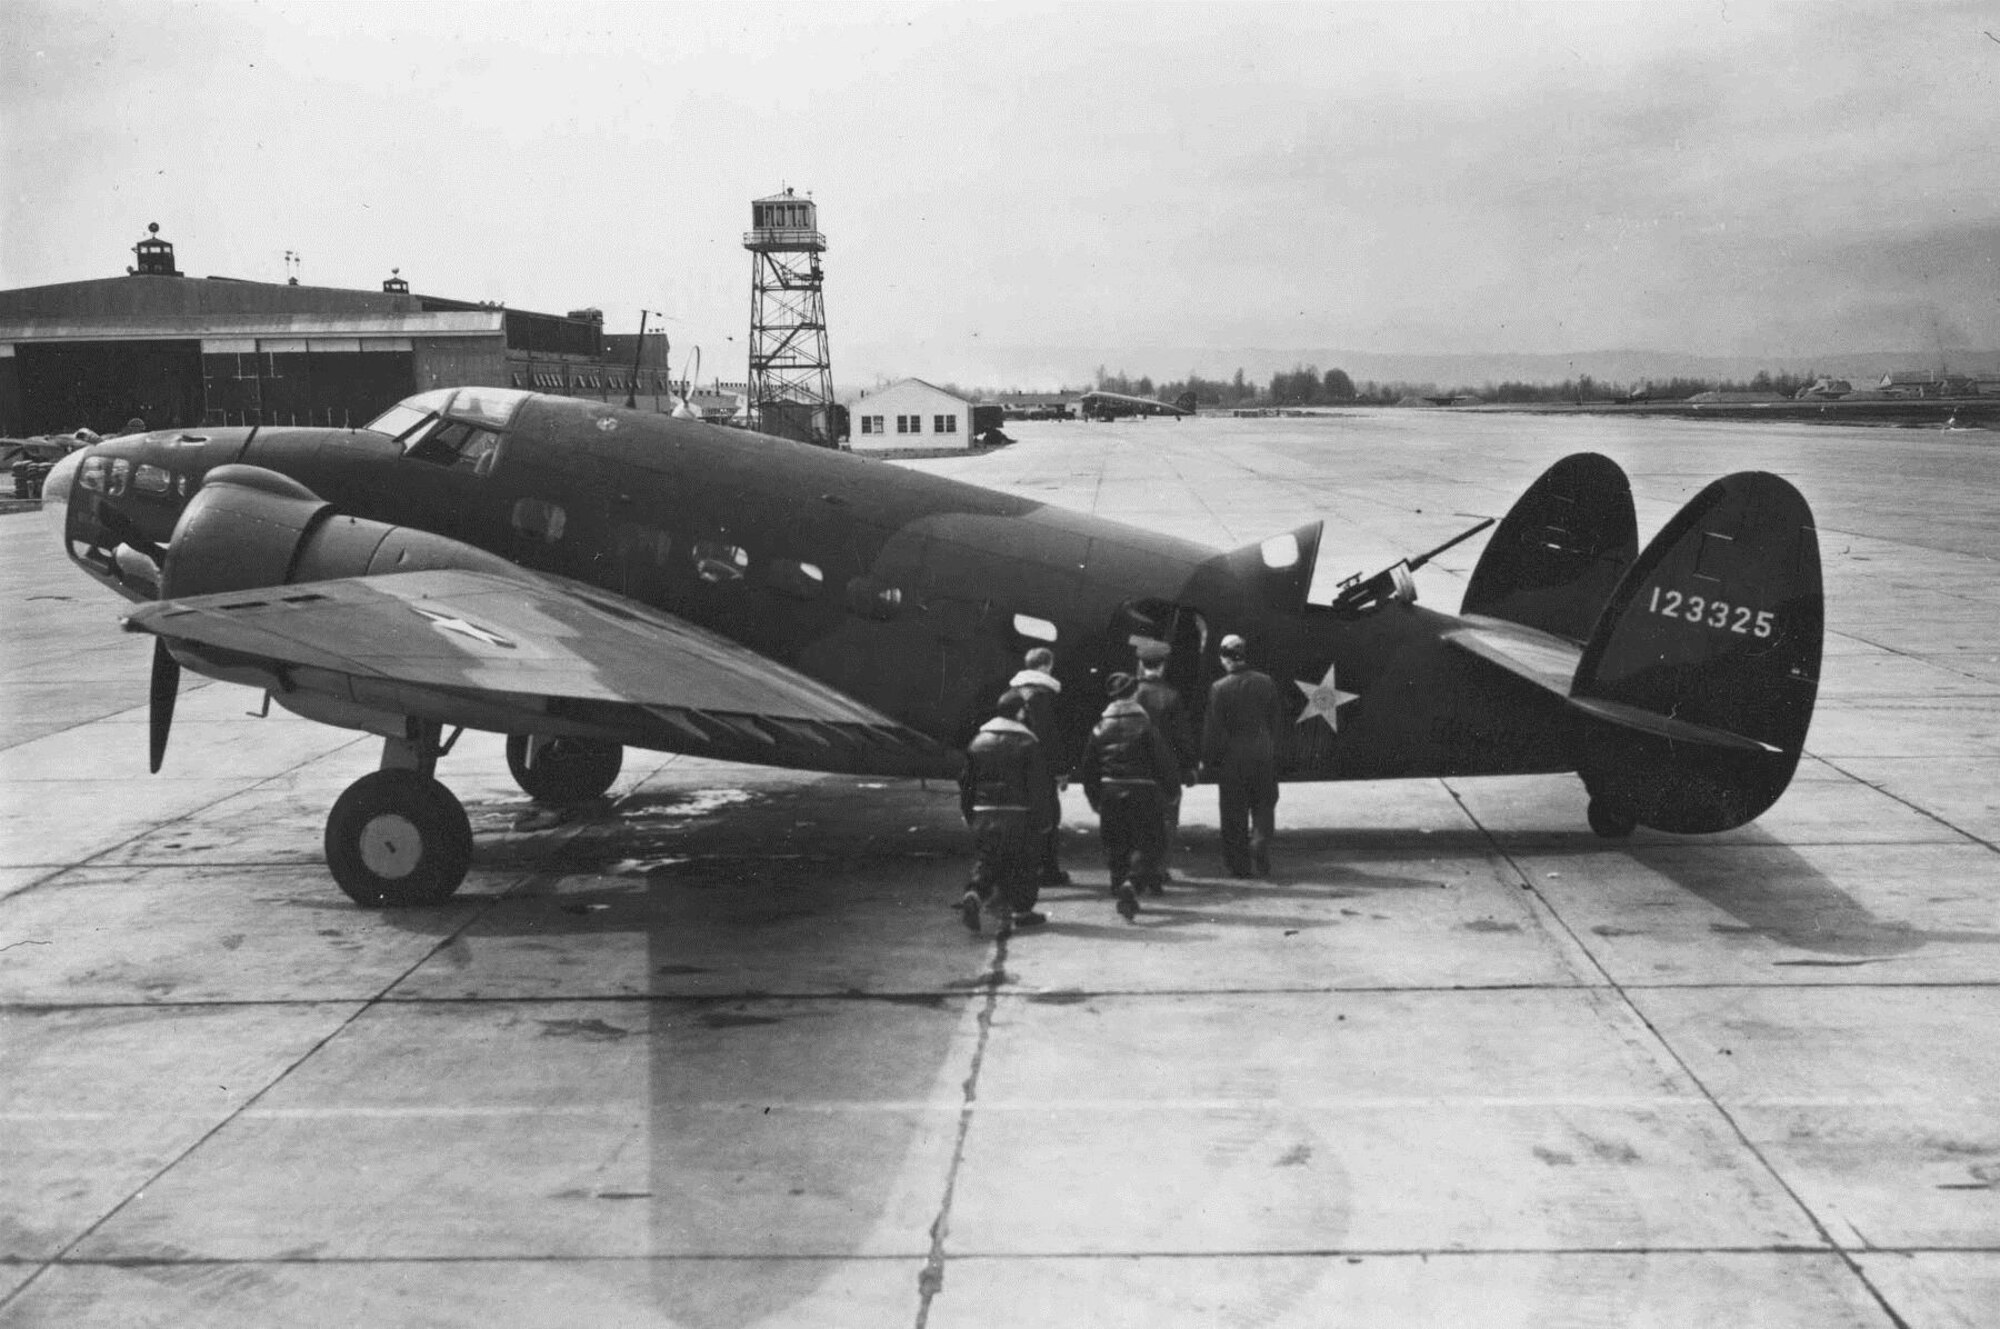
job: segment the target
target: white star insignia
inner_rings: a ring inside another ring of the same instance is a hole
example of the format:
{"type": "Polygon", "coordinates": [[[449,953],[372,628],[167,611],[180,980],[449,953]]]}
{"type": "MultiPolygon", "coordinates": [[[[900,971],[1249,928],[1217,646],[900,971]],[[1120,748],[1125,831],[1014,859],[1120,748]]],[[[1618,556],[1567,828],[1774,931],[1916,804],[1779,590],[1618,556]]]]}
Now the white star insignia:
{"type": "Polygon", "coordinates": [[[458,634],[486,644],[511,649],[515,644],[488,630],[471,623],[461,617],[449,615],[412,605],[413,611],[429,620],[441,631],[458,634]]]}
{"type": "Polygon", "coordinates": [[[1323,718],[1333,732],[1338,733],[1338,708],[1359,699],[1359,695],[1341,690],[1336,686],[1336,667],[1330,664],[1323,678],[1317,685],[1301,680],[1293,680],[1306,698],[1306,705],[1297,722],[1303,724],[1315,716],[1323,718]]]}

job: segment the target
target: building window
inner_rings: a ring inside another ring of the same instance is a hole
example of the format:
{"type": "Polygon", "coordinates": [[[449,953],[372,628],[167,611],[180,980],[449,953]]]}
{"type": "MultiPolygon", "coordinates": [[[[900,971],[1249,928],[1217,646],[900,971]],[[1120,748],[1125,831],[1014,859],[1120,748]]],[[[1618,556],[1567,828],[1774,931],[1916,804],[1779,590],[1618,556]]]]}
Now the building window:
{"type": "Polygon", "coordinates": [[[872,434],[872,417],[862,416],[860,419],[860,433],[864,435],[872,434]]]}
{"type": "Polygon", "coordinates": [[[957,416],[953,415],[945,415],[941,414],[934,417],[934,433],[956,433],[957,416]]]}
{"type": "Polygon", "coordinates": [[[885,422],[885,417],[880,415],[869,417],[863,417],[867,420],[872,420],[873,424],[873,433],[880,435],[886,433],[885,422]]]}
{"type": "Polygon", "coordinates": [[[897,417],[897,423],[896,432],[899,434],[907,434],[909,431],[908,422],[910,417],[900,414],[897,417]]]}

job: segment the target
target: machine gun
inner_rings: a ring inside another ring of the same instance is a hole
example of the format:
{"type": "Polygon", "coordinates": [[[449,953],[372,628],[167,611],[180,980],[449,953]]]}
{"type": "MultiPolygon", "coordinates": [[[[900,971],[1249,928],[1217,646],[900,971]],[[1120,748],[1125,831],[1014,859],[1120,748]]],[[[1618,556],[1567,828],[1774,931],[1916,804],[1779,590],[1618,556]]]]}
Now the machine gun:
{"type": "Polygon", "coordinates": [[[1490,517],[1442,544],[1414,558],[1403,560],[1364,580],[1358,573],[1340,581],[1331,606],[1337,612],[1350,615],[1359,615],[1391,602],[1410,604],[1417,600],[1417,591],[1411,574],[1436,557],[1493,525],[1496,519],[1490,517]]]}

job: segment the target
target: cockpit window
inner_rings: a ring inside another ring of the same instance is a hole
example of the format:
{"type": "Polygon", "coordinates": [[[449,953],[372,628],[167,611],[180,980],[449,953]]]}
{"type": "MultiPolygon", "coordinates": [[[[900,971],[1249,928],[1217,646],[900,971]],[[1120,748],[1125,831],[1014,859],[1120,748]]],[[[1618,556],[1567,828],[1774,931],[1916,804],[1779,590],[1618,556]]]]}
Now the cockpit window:
{"type": "Polygon", "coordinates": [[[487,387],[469,387],[460,389],[444,413],[454,419],[467,420],[495,431],[504,430],[524,401],[533,394],[509,388],[487,387]]]}
{"type": "Polygon", "coordinates": [[[491,473],[501,446],[500,435],[530,393],[504,388],[470,387],[436,390],[407,398],[367,425],[368,430],[395,438],[408,458],[469,471],[482,476],[491,473]]]}
{"type": "Polygon", "coordinates": [[[404,440],[415,427],[430,417],[439,416],[471,422],[497,432],[505,429],[524,401],[533,394],[509,388],[469,387],[457,389],[439,389],[409,397],[390,408],[366,426],[368,430],[404,440]]]}
{"type": "Polygon", "coordinates": [[[470,471],[481,476],[489,473],[499,450],[500,438],[495,432],[464,421],[453,420],[436,423],[435,427],[414,431],[405,442],[405,456],[413,459],[470,471]]]}
{"type": "Polygon", "coordinates": [[[417,426],[440,413],[453,394],[451,389],[427,392],[408,398],[391,407],[365,427],[368,431],[387,435],[400,440],[417,426]]]}

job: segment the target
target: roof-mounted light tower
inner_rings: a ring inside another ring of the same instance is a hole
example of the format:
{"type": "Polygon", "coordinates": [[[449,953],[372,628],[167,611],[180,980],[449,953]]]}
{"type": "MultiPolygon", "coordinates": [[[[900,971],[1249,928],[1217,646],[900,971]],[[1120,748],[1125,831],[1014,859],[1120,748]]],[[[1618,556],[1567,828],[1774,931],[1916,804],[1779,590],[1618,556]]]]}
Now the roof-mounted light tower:
{"type": "Polygon", "coordinates": [[[140,240],[133,248],[137,261],[135,266],[128,269],[128,275],[149,275],[179,277],[183,275],[175,266],[174,250],[172,243],[158,238],[159,224],[155,222],[148,225],[148,238],[140,240]]]}

